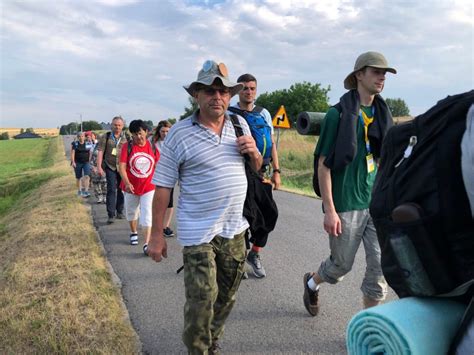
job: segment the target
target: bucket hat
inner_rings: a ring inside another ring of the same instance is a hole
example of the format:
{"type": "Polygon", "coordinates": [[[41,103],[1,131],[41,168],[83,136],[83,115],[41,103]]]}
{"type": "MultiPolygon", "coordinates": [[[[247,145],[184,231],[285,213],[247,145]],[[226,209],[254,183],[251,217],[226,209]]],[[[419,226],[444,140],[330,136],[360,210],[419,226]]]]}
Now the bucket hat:
{"type": "Polygon", "coordinates": [[[224,63],[217,64],[216,62],[211,60],[207,60],[203,65],[202,69],[198,72],[197,80],[193,82],[188,86],[184,86],[184,88],[192,97],[197,85],[201,84],[208,86],[212,85],[218,79],[222,84],[224,86],[230,89],[231,96],[233,96],[243,89],[244,84],[231,82],[228,77],[228,73],[227,68],[224,63]]]}
{"type": "Polygon", "coordinates": [[[375,68],[384,69],[391,73],[396,74],[397,72],[395,68],[389,67],[386,58],[381,53],[370,51],[360,55],[357,59],[354,66],[354,70],[345,78],[344,83],[344,88],[348,90],[355,89],[357,88],[357,80],[354,74],[365,67],[371,67],[375,68]]]}

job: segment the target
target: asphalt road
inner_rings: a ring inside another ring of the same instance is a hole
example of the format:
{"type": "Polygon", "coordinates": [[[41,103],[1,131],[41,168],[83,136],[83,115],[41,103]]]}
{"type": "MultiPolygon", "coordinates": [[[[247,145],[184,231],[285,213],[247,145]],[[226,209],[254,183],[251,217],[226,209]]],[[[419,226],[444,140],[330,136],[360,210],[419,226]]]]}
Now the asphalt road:
{"type": "MultiPolygon", "coordinates": [[[[323,284],[320,293],[321,310],[317,317],[310,317],[303,306],[303,276],[305,272],[316,271],[319,265],[328,255],[328,236],[323,232],[321,202],[316,199],[280,191],[274,193],[280,212],[278,224],[262,254],[262,261],[267,272],[267,278],[257,279],[249,272],[250,278],[242,281],[236,304],[227,322],[224,336],[220,342],[225,354],[346,354],[345,339],[346,326],[351,317],[361,309],[362,301],[360,286],[365,269],[364,252],[362,247],[359,251],[353,269],[342,282],[336,285],[323,284]]],[[[184,288],[182,275],[175,272],[182,264],[181,248],[175,238],[168,238],[168,258],[158,264],[142,254],[142,235],[138,246],[129,246],[129,229],[126,220],[118,220],[112,225],[106,225],[107,216],[105,205],[95,203],[95,198],[91,197],[89,201],[94,221],[106,251],[106,255],[122,284],[122,295],[133,325],[139,336],[146,354],[185,354],[186,350],[181,340],[183,323],[184,288]]],[[[390,291],[387,300],[396,299],[395,294],[390,291]]],[[[70,149],[70,142],[65,140],[66,151],[70,149]]]]}

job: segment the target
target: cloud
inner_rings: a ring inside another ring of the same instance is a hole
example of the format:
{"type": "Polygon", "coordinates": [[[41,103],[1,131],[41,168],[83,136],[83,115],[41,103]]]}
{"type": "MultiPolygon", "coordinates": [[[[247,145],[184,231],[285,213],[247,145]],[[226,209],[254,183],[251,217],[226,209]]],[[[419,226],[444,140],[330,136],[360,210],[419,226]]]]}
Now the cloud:
{"type": "Polygon", "coordinates": [[[342,81],[352,69],[357,55],[368,50],[380,50],[400,73],[388,76],[383,96],[403,98],[414,114],[421,113],[447,94],[452,94],[474,88],[473,69],[473,9],[471,1],[394,1],[388,2],[369,0],[276,0],[156,1],[96,1],[8,1],[1,4],[0,38],[2,47],[1,60],[1,117],[4,122],[29,122],[52,127],[69,122],[71,114],[79,109],[86,115],[97,117],[112,117],[119,110],[148,119],[179,116],[187,104],[187,94],[181,87],[193,81],[204,60],[211,59],[227,63],[232,79],[245,72],[256,74],[260,93],[286,88],[297,82],[308,81],[331,87],[330,96],[333,103],[344,93],[342,81]],[[44,118],[39,122],[32,117],[38,115],[44,118]]]}

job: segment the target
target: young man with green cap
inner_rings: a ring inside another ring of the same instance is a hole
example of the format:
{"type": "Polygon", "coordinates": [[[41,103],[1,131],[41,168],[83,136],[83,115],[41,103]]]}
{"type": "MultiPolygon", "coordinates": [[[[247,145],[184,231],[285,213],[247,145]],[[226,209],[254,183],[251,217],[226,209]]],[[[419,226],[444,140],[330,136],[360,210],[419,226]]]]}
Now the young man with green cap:
{"type": "Polygon", "coordinates": [[[177,123],[171,128],[161,148],[161,155],[152,181],[156,186],[153,204],[153,218],[151,238],[148,248],[149,255],[158,262],[167,256],[167,245],[163,233],[163,222],[172,189],[179,181],[180,195],[177,210],[177,230],[178,240],[183,247],[185,295],[183,340],[190,354],[214,353],[218,348],[217,340],[223,335],[225,322],[235,302],[237,290],[243,275],[246,253],[244,235],[249,225],[242,213],[247,190],[247,180],[245,170],[244,154],[248,155],[252,167],[256,172],[261,168],[262,158],[251,135],[249,127],[242,117],[237,118],[245,134],[237,138],[232,120],[226,112],[231,98],[241,90],[243,85],[229,81],[226,65],[207,60],[198,74],[197,79],[184,89],[197,101],[199,108],[192,116],[177,123]]]}
{"type": "Polygon", "coordinates": [[[390,67],[382,54],[375,52],[365,52],[358,57],[353,70],[344,81],[344,87],[349,91],[341,97],[338,104],[328,110],[322,125],[321,132],[315,152],[317,172],[324,213],[324,229],[329,234],[330,256],[320,266],[317,272],[309,272],[304,275],[304,305],[311,316],[316,316],[319,310],[319,295],[320,285],[325,282],[332,284],[339,282],[351,270],[356,253],[362,241],[366,256],[366,271],[361,287],[364,308],[375,306],[385,299],[387,286],[381,270],[380,260],[381,254],[374,225],[369,212],[369,207],[372,188],[377,170],[377,163],[385,134],[393,124],[390,110],[380,94],[384,88],[386,71],[396,74],[396,69],[390,67]]]}

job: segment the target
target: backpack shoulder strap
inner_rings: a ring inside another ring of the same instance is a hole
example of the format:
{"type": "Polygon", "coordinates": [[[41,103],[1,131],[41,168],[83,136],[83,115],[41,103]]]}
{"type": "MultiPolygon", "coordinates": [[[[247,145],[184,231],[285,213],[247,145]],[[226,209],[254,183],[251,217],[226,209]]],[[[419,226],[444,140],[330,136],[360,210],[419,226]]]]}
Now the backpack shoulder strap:
{"type": "Polygon", "coordinates": [[[247,117],[248,113],[245,111],[239,108],[235,107],[230,107],[229,105],[228,110],[228,111],[233,112],[231,113],[237,114],[245,118],[247,117]]]}
{"type": "Polygon", "coordinates": [[[242,127],[238,118],[237,115],[233,114],[231,114],[230,117],[237,137],[244,135],[242,127]]]}
{"type": "Polygon", "coordinates": [[[257,113],[261,113],[263,111],[263,107],[255,105],[252,111],[252,112],[257,113]]]}

